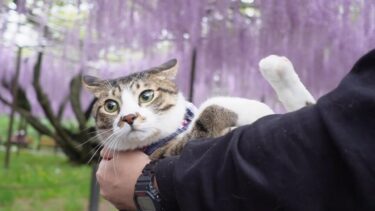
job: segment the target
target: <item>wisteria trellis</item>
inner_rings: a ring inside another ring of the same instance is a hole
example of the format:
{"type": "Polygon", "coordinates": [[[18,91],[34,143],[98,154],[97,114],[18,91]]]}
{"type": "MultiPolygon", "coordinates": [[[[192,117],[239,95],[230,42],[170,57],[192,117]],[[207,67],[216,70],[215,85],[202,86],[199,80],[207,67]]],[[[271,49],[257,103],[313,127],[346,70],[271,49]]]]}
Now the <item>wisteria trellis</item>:
{"type": "MultiPolygon", "coordinates": [[[[199,103],[209,96],[216,94],[224,94],[262,99],[278,109],[274,95],[267,83],[262,79],[257,69],[259,59],[269,54],[279,54],[288,56],[293,62],[302,79],[317,98],[334,88],[360,55],[375,47],[375,0],[316,0],[312,1],[296,0],[253,0],[106,0],[93,0],[71,1],[66,0],[61,2],[75,8],[78,13],[82,13],[82,18],[71,20],[69,27],[58,26],[60,43],[51,39],[43,40],[46,44],[42,80],[46,91],[51,98],[55,109],[66,94],[70,79],[80,71],[105,77],[114,77],[143,69],[163,62],[169,58],[175,57],[180,60],[180,71],[177,81],[184,93],[188,96],[192,52],[194,48],[197,52],[194,102],[199,103]],[[117,63],[109,62],[108,58],[115,56],[119,58],[117,63]]],[[[41,8],[44,13],[38,17],[39,24],[36,30],[40,32],[53,16],[55,0],[18,0],[16,11],[27,16],[29,12],[36,8],[41,8]]],[[[0,78],[9,78],[14,71],[16,51],[15,46],[10,44],[0,44],[0,78]]],[[[29,53],[23,57],[20,85],[26,89],[31,101],[36,100],[31,87],[31,73],[35,58],[35,53],[39,48],[29,48],[29,53]]],[[[5,32],[8,19],[10,1],[0,0],[2,6],[1,11],[0,34],[5,32]]],[[[0,104],[0,113],[8,112],[5,106],[0,104]]],[[[40,108],[33,106],[33,112],[41,114],[40,108]]]]}

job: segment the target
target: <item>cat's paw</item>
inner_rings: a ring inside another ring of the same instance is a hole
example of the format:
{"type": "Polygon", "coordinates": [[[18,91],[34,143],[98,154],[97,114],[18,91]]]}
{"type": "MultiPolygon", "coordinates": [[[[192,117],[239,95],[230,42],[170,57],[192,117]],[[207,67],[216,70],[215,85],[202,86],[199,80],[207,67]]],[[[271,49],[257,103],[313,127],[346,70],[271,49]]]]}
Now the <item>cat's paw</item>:
{"type": "Polygon", "coordinates": [[[259,63],[260,72],[266,80],[276,82],[282,81],[287,79],[295,77],[296,72],[295,74],[294,68],[292,63],[288,58],[281,56],[274,55],[270,55],[270,56],[263,58],[259,63]]]}
{"type": "Polygon", "coordinates": [[[270,55],[259,62],[260,71],[264,78],[268,81],[275,91],[278,97],[279,101],[283,104],[287,111],[292,111],[297,110],[309,104],[313,104],[315,101],[313,97],[300,80],[299,77],[295,71],[293,65],[291,61],[285,57],[278,56],[274,55],[270,55]]]}
{"type": "Polygon", "coordinates": [[[235,129],[238,127],[228,127],[224,129],[223,129],[220,134],[220,136],[223,136],[235,129]]]}
{"type": "Polygon", "coordinates": [[[183,140],[172,140],[164,146],[159,148],[149,156],[151,160],[156,160],[161,159],[167,157],[179,155],[186,144],[187,142],[183,140]]]}

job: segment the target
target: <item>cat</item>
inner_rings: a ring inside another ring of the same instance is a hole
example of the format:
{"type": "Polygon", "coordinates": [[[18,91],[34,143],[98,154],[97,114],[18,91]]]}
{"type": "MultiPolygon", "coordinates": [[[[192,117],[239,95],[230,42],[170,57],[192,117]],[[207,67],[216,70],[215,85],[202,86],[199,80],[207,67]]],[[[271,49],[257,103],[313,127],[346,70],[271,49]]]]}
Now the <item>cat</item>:
{"type": "MultiPolygon", "coordinates": [[[[229,97],[215,97],[207,100],[198,109],[191,103],[187,102],[174,81],[178,68],[177,60],[173,59],[159,66],[123,77],[109,80],[102,80],[96,77],[87,75],[82,77],[83,84],[97,99],[93,107],[93,115],[95,119],[97,131],[103,145],[111,150],[124,150],[141,149],[153,159],[180,154],[188,140],[222,136],[238,126],[250,124],[262,117],[274,113],[270,107],[259,101],[241,98],[229,97]]],[[[262,74],[271,85],[288,112],[296,110],[307,105],[315,103],[314,99],[302,83],[295,72],[292,64],[287,58],[272,55],[261,60],[259,66],[262,74]]]]}

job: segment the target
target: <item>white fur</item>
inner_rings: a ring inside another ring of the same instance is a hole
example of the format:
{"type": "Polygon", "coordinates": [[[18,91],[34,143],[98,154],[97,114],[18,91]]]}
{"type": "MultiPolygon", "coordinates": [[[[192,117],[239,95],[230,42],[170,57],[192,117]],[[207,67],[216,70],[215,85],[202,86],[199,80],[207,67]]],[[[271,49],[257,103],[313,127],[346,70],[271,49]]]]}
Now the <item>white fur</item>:
{"type": "Polygon", "coordinates": [[[294,111],[306,106],[306,103],[315,103],[314,99],[310,93],[305,87],[300,80],[298,76],[295,72],[294,68],[292,64],[286,57],[282,57],[274,55],[270,55],[259,62],[260,70],[263,76],[270,84],[273,88],[277,95],[279,100],[283,105],[287,111],[294,111]]]}
{"type": "Polygon", "coordinates": [[[234,112],[238,115],[238,119],[236,125],[236,126],[240,126],[252,123],[258,119],[264,116],[269,115],[274,113],[272,109],[267,105],[258,101],[243,98],[235,97],[215,97],[207,100],[200,105],[196,118],[197,118],[202,111],[206,108],[211,105],[217,105],[225,108],[234,112]]]}

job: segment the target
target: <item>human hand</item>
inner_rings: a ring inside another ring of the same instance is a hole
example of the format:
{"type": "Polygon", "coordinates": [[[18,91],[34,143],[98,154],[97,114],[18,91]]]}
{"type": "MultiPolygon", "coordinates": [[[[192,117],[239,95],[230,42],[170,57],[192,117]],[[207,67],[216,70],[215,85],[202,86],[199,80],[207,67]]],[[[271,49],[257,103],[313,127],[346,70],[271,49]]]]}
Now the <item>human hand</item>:
{"type": "Polygon", "coordinates": [[[98,182],[100,186],[101,191],[100,192],[102,196],[113,204],[117,208],[121,210],[137,210],[133,200],[134,190],[135,184],[143,169],[146,164],[150,162],[149,156],[140,151],[127,151],[115,152],[115,154],[109,150],[103,148],[101,155],[103,158],[100,163],[96,174],[98,182]]]}

